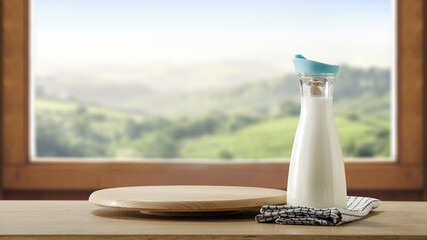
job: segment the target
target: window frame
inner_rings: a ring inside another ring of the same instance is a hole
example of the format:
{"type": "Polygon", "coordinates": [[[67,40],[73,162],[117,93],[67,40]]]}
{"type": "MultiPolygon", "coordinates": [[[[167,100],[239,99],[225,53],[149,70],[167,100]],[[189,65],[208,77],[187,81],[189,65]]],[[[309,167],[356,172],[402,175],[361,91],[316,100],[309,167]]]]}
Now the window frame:
{"type": "MultiPolygon", "coordinates": [[[[137,163],[115,162],[93,162],[89,163],[75,162],[30,162],[30,135],[29,49],[29,0],[3,0],[1,4],[2,33],[1,38],[1,118],[1,151],[3,190],[92,190],[101,188],[136,185],[174,185],[178,184],[217,185],[236,185],[285,189],[286,188],[289,163],[221,163],[149,162],[137,163]]],[[[397,106],[396,131],[396,162],[385,161],[371,162],[345,162],[348,190],[422,190],[424,186],[424,150],[424,98],[423,94],[425,86],[423,79],[423,21],[425,5],[422,0],[405,1],[399,0],[397,4],[397,47],[396,102],[397,106]]]]}

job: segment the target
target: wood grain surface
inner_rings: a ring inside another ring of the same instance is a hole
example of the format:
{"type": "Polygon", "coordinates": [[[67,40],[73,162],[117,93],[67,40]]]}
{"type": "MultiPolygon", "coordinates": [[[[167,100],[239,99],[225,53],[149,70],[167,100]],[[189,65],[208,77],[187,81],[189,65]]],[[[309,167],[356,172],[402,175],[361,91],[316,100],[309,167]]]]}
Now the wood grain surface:
{"type": "Polygon", "coordinates": [[[258,208],[263,205],[274,204],[284,204],[286,201],[286,191],[274,189],[264,188],[225,186],[137,186],[135,187],[126,187],[105,189],[93,192],[88,201],[100,206],[135,210],[149,212],[153,211],[158,212],[201,212],[224,211],[231,211],[258,208]]]}
{"type": "Polygon", "coordinates": [[[335,227],[313,226],[299,226],[256,223],[253,218],[256,212],[247,212],[243,214],[223,217],[201,218],[185,218],[155,217],[139,214],[138,212],[100,208],[86,201],[0,201],[0,239],[121,239],[247,239],[373,239],[377,240],[386,239],[427,239],[427,202],[384,202],[365,219],[335,227]]]}

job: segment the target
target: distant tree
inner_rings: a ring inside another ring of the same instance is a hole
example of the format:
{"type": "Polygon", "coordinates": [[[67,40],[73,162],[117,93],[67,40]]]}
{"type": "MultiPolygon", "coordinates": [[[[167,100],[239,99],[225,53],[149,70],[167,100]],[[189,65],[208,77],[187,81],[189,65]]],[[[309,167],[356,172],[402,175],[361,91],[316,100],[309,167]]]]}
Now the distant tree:
{"type": "Polygon", "coordinates": [[[142,137],[142,138],[135,141],[133,145],[134,149],[141,153],[141,157],[164,158],[173,158],[178,156],[179,145],[177,141],[166,134],[159,132],[147,134],[142,137]]]}
{"type": "Polygon", "coordinates": [[[124,130],[124,134],[127,138],[131,139],[135,139],[140,138],[143,132],[143,125],[139,123],[132,119],[127,119],[125,123],[124,130]]]}
{"type": "Polygon", "coordinates": [[[360,119],[359,115],[354,113],[350,113],[352,114],[348,114],[346,117],[348,120],[353,121],[359,121],[360,119]]]}
{"type": "Polygon", "coordinates": [[[176,122],[171,123],[168,129],[168,133],[176,139],[192,138],[200,136],[207,134],[212,134],[219,131],[224,128],[227,118],[221,114],[212,113],[201,117],[199,117],[193,120],[185,121],[181,120],[176,122]]]}
{"type": "Polygon", "coordinates": [[[231,131],[235,131],[243,128],[248,126],[259,122],[260,120],[260,118],[249,116],[247,116],[239,114],[240,115],[234,115],[228,119],[227,126],[227,130],[231,131]]]}
{"type": "Polygon", "coordinates": [[[218,157],[221,159],[229,159],[227,160],[233,159],[233,154],[229,151],[225,149],[221,151],[220,150],[218,157]]]}
{"type": "Polygon", "coordinates": [[[359,157],[370,157],[375,156],[374,147],[374,143],[370,142],[367,142],[362,144],[357,148],[356,152],[356,156],[359,157]]]}
{"type": "Polygon", "coordinates": [[[170,121],[164,118],[160,117],[151,117],[141,121],[137,121],[133,119],[127,119],[125,123],[124,130],[124,136],[122,137],[126,137],[130,139],[135,139],[139,138],[145,134],[147,133],[154,132],[162,131],[170,127],[171,123],[170,121]]]}
{"type": "Polygon", "coordinates": [[[300,112],[300,105],[294,102],[288,101],[290,102],[286,102],[281,105],[280,116],[299,116],[300,112]]]}
{"type": "Polygon", "coordinates": [[[85,116],[82,116],[72,119],[72,124],[71,128],[72,134],[74,134],[76,135],[84,138],[89,136],[91,128],[90,127],[90,123],[89,119],[85,116]]]}
{"type": "Polygon", "coordinates": [[[358,154],[356,152],[357,148],[356,141],[353,139],[351,139],[347,144],[343,145],[342,146],[342,150],[343,148],[344,155],[349,156],[354,156],[358,154]]]}
{"type": "Polygon", "coordinates": [[[107,118],[105,114],[98,113],[96,114],[91,114],[90,116],[91,120],[99,122],[105,122],[107,118]]]}
{"type": "Polygon", "coordinates": [[[76,115],[79,116],[86,115],[88,111],[87,110],[86,106],[82,104],[79,104],[76,109],[75,112],[76,115]]]}
{"type": "Polygon", "coordinates": [[[83,156],[81,149],[73,147],[66,137],[64,126],[62,123],[54,121],[48,117],[48,115],[41,114],[37,114],[36,119],[37,124],[36,127],[36,152],[37,156],[44,157],[58,157],[79,156],[83,156]]]}

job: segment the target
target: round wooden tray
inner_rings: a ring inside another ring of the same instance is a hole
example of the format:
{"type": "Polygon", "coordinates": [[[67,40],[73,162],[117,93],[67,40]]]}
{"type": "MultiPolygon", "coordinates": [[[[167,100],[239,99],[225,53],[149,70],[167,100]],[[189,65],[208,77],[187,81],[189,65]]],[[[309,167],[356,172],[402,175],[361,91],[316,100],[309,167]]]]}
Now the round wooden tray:
{"type": "Polygon", "coordinates": [[[89,198],[89,202],[101,206],[122,209],[135,210],[146,214],[159,215],[188,215],[219,214],[221,212],[225,214],[232,212],[259,208],[263,205],[276,204],[284,204],[286,201],[286,191],[274,189],[264,188],[225,186],[151,186],[129,187],[115,188],[105,189],[93,192],[89,198]]]}

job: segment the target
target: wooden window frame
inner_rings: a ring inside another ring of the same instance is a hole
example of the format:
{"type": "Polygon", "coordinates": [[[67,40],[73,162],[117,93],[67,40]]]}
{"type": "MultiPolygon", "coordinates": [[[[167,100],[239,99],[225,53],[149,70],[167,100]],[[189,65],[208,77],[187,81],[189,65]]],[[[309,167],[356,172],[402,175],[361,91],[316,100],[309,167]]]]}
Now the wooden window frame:
{"type": "MultiPolygon", "coordinates": [[[[1,109],[1,120],[2,170],[3,190],[91,190],[109,187],[141,185],[209,184],[222,185],[235,185],[280,188],[286,188],[289,163],[187,163],[151,162],[137,163],[115,162],[93,163],[31,162],[29,148],[29,38],[28,30],[29,10],[29,0],[2,0],[1,5],[2,20],[1,39],[1,109]]],[[[422,190],[424,186],[423,152],[424,138],[424,98],[423,93],[425,86],[423,79],[423,9],[425,5],[422,0],[397,1],[397,80],[396,84],[397,108],[397,162],[345,162],[348,190],[422,190]]]]}

